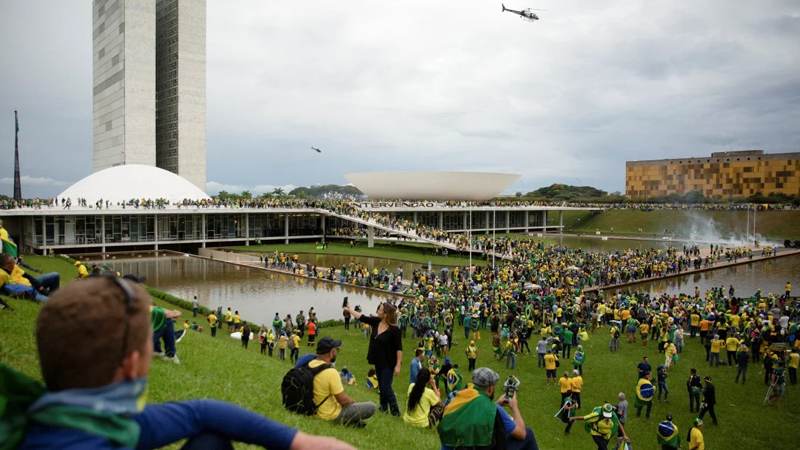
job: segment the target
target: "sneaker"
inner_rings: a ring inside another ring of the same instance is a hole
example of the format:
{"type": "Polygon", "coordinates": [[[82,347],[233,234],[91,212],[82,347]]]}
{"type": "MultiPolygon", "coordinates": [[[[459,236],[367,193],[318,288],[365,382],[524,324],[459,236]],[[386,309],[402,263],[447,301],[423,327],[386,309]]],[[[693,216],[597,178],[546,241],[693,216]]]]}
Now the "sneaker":
{"type": "Polygon", "coordinates": [[[162,357],[163,360],[175,363],[177,365],[181,364],[180,363],[180,361],[176,354],[175,355],[171,357],[163,356],[162,357]]]}
{"type": "Polygon", "coordinates": [[[164,357],[165,355],[166,354],[162,351],[163,352],[155,352],[154,350],[153,356],[156,357],[164,357]]]}
{"type": "Polygon", "coordinates": [[[176,344],[180,342],[188,333],[184,330],[180,330],[180,331],[176,333],[176,338],[175,342],[176,344]]]}

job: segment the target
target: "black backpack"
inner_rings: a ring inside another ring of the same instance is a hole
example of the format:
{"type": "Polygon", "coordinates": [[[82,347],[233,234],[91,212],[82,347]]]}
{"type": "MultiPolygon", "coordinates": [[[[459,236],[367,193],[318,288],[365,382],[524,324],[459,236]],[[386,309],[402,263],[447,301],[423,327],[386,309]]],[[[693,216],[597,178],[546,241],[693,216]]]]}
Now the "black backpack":
{"type": "Polygon", "coordinates": [[[326,363],[311,369],[308,364],[290,369],[284,377],[281,386],[282,402],[286,409],[295,413],[306,415],[314,415],[319,407],[328,399],[328,397],[319,404],[315,404],[313,390],[313,381],[315,376],[322,371],[332,367],[332,365],[326,363]]]}

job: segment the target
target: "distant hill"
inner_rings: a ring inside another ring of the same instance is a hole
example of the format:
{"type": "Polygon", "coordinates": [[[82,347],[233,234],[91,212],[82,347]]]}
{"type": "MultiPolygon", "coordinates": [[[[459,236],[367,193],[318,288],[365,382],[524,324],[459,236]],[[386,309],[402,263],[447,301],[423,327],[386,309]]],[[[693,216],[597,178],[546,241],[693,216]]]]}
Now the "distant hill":
{"type": "Polygon", "coordinates": [[[298,187],[289,192],[289,194],[297,197],[314,198],[349,197],[359,197],[364,196],[362,192],[354,186],[350,185],[341,185],[329,184],[327,185],[323,185],[307,187],[298,187]]]}
{"type": "Polygon", "coordinates": [[[551,200],[566,200],[566,201],[578,199],[584,200],[593,199],[601,199],[607,196],[608,192],[589,186],[576,186],[561,184],[552,184],[552,185],[540,188],[534,191],[525,194],[525,197],[530,197],[551,200]]]}

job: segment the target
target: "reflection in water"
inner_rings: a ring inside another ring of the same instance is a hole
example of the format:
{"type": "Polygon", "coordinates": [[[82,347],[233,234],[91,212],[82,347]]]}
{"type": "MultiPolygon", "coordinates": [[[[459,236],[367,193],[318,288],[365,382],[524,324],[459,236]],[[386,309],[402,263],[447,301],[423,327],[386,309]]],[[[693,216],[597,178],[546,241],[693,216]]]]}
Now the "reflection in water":
{"type": "Polygon", "coordinates": [[[373,312],[381,300],[388,299],[389,295],[346,286],[328,283],[192,257],[162,256],[109,260],[104,261],[122,274],[131,273],[146,277],[147,284],[189,301],[196,295],[201,305],[214,309],[218,306],[238,309],[243,317],[250,321],[270,324],[276,312],[283,318],[288,313],[294,317],[300,309],[306,313],[313,305],[320,320],[341,319],[342,298],[348,295],[350,305],[361,305],[365,312],[373,312]]]}
{"type": "Polygon", "coordinates": [[[549,235],[541,237],[533,237],[532,239],[536,241],[541,241],[548,245],[558,245],[571,248],[580,248],[591,251],[604,251],[609,252],[627,249],[637,249],[666,248],[670,246],[680,249],[684,246],[684,242],[673,242],[653,240],[625,239],[614,239],[602,240],[601,238],[593,237],[563,236],[557,235],[549,235]]]}
{"type": "MultiPolygon", "coordinates": [[[[396,273],[398,268],[402,268],[404,274],[404,278],[410,278],[413,271],[421,268],[427,270],[429,264],[424,264],[401,261],[384,258],[327,254],[297,253],[299,263],[315,265],[328,268],[333,267],[340,268],[345,265],[352,263],[360,264],[371,270],[376,267],[379,270],[383,268],[396,273]]],[[[444,266],[431,265],[430,267],[437,272],[444,266]]]]}
{"type": "Polygon", "coordinates": [[[786,281],[791,281],[793,286],[800,286],[800,256],[790,256],[770,260],[737,266],[657,281],[638,284],[627,287],[621,290],[644,290],[656,294],[666,292],[670,294],[685,293],[693,294],[695,285],[699,288],[701,293],[713,287],[723,286],[726,294],[729,286],[733,284],[737,296],[749,296],[760,289],[764,295],[770,293],[783,294],[786,281]]]}

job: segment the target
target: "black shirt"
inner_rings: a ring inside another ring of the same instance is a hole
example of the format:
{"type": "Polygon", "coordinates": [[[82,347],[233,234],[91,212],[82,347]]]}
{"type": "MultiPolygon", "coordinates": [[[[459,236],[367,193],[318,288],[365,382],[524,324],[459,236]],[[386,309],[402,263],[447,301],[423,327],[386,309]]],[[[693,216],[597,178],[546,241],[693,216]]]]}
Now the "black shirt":
{"type": "Polygon", "coordinates": [[[369,363],[373,365],[378,369],[395,367],[397,363],[397,351],[402,351],[402,346],[401,333],[398,327],[391,325],[382,333],[378,335],[378,327],[381,321],[380,317],[361,315],[359,321],[370,325],[372,330],[369,345],[367,358],[369,363]]]}

